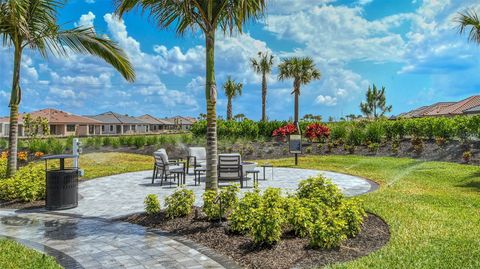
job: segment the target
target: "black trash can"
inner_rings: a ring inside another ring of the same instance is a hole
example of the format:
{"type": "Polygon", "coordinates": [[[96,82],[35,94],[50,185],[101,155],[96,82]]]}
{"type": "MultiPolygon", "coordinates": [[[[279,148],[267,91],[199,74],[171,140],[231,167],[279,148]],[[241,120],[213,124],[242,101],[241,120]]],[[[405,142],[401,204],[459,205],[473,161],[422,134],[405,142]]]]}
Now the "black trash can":
{"type": "Polygon", "coordinates": [[[64,159],[71,159],[79,157],[75,155],[53,155],[53,156],[44,156],[46,171],[46,210],[62,210],[74,208],[78,206],[78,187],[79,169],[75,167],[71,168],[66,168],[64,159]],[[47,161],[56,159],[60,160],[60,167],[55,169],[49,169],[47,161]]]}

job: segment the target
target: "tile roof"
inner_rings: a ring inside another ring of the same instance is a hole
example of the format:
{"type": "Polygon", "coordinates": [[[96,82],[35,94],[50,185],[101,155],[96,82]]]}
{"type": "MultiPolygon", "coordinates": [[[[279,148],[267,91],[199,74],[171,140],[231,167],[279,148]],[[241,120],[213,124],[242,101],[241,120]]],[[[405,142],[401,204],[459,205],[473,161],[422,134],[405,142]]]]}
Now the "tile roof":
{"type": "Polygon", "coordinates": [[[429,113],[431,113],[449,105],[455,104],[455,102],[440,102],[427,106],[423,106],[405,113],[400,114],[399,116],[402,117],[410,118],[421,117],[425,116],[429,113]]]}
{"type": "Polygon", "coordinates": [[[173,125],[173,123],[166,120],[157,118],[152,116],[148,114],[146,114],[136,118],[148,124],[152,124],[153,125],[157,124],[162,125],[173,125]]]}
{"type": "MultiPolygon", "coordinates": [[[[19,123],[23,123],[23,119],[24,115],[29,114],[34,118],[41,117],[46,118],[50,124],[102,124],[98,120],[73,114],[59,110],[48,108],[49,109],[44,109],[36,111],[29,113],[23,113],[19,114],[19,120],[18,118],[19,123]]],[[[0,122],[8,122],[10,117],[4,117],[0,118],[0,122]]]]}
{"type": "Polygon", "coordinates": [[[196,122],[196,119],[191,117],[178,116],[174,116],[176,117],[166,118],[164,119],[173,123],[175,123],[179,121],[179,120],[182,121],[182,124],[192,124],[196,122]]]}
{"type": "Polygon", "coordinates": [[[131,116],[119,114],[114,112],[109,111],[98,115],[92,116],[86,116],[88,117],[99,121],[103,123],[110,124],[146,124],[143,121],[131,116]]]}
{"type": "Polygon", "coordinates": [[[475,95],[477,96],[472,96],[468,98],[453,104],[447,106],[441,107],[438,110],[430,111],[424,115],[428,116],[432,116],[451,115],[458,115],[463,114],[464,111],[469,109],[480,105],[480,95],[475,95]]]}
{"type": "Polygon", "coordinates": [[[464,113],[471,114],[480,114],[480,104],[479,106],[473,107],[464,111],[464,113]]]}

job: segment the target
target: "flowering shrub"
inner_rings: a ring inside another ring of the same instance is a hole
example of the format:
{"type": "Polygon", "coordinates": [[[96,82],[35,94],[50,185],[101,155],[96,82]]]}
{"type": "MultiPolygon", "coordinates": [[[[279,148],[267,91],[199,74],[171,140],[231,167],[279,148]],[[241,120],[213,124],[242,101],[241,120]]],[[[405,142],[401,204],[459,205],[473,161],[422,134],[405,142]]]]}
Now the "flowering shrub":
{"type": "Polygon", "coordinates": [[[318,123],[312,123],[306,127],[305,137],[311,141],[313,141],[312,142],[316,140],[319,142],[323,141],[328,138],[329,138],[330,134],[330,129],[328,126],[318,123]]]}
{"type": "Polygon", "coordinates": [[[35,152],[34,155],[36,158],[40,158],[45,155],[44,154],[43,152],[35,152]]]}
{"type": "Polygon", "coordinates": [[[27,161],[28,159],[28,153],[26,152],[18,152],[17,155],[18,160],[23,161],[27,161]]]}
{"type": "Polygon", "coordinates": [[[3,151],[1,154],[0,158],[3,159],[7,159],[9,155],[9,152],[7,151],[3,151]]]}
{"type": "MultiPolygon", "coordinates": [[[[29,163],[28,165],[19,169],[14,177],[0,180],[0,200],[13,201],[29,202],[46,198],[45,197],[45,172],[44,168],[41,164],[33,163],[29,163]]],[[[1,170],[6,171],[6,161],[3,161],[1,170]],[[4,164],[5,168],[2,168],[4,164]]]]}
{"type": "Polygon", "coordinates": [[[277,136],[285,137],[285,136],[296,133],[297,131],[297,129],[295,125],[293,124],[290,124],[283,126],[274,130],[272,134],[272,136],[276,137],[277,136]]]}

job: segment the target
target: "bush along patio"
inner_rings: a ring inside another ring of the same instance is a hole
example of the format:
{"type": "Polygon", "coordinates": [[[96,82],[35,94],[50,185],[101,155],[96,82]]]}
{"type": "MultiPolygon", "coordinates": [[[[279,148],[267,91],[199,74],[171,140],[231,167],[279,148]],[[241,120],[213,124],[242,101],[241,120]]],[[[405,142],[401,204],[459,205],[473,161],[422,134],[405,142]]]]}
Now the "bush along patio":
{"type": "Polygon", "coordinates": [[[238,199],[239,187],[233,184],[222,189],[218,192],[208,191],[203,194],[203,205],[200,209],[193,207],[194,197],[191,191],[181,188],[165,199],[165,209],[161,212],[159,199],[154,195],[147,196],[145,200],[145,214],[136,214],[123,219],[130,222],[156,228],[186,236],[223,254],[234,258],[237,263],[249,268],[290,268],[296,266],[317,266],[332,262],[345,261],[362,256],[383,246],[389,239],[388,226],[379,218],[364,211],[359,200],[345,198],[338,188],[325,178],[318,176],[301,182],[296,193],[284,194],[281,189],[267,188],[262,192],[256,188],[244,194],[242,198],[238,199]]]}

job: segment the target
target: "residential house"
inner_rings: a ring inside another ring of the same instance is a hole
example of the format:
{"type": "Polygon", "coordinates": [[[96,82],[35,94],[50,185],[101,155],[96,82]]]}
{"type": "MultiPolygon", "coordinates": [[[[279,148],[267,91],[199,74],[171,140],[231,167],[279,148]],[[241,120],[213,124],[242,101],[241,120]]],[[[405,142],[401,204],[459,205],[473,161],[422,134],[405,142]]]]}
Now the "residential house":
{"type": "MultiPolygon", "coordinates": [[[[29,113],[33,119],[40,117],[49,120],[50,135],[63,136],[84,136],[100,134],[101,130],[100,128],[101,122],[93,119],[73,114],[59,110],[49,108],[29,113]]],[[[9,117],[0,118],[0,135],[5,137],[9,135],[9,117]]],[[[28,113],[20,113],[18,120],[19,126],[18,133],[20,137],[24,136],[24,116],[28,113]]]]}
{"type": "Polygon", "coordinates": [[[180,116],[176,116],[174,117],[164,119],[166,120],[173,123],[175,127],[175,129],[180,130],[190,130],[194,122],[195,123],[196,122],[195,118],[189,117],[180,116]]]}
{"type": "Polygon", "coordinates": [[[400,114],[399,117],[413,118],[424,117],[446,116],[469,115],[480,115],[480,95],[476,95],[465,99],[458,102],[441,102],[428,106],[424,106],[405,113],[400,114]]]}
{"type": "Polygon", "coordinates": [[[135,133],[143,134],[149,132],[149,125],[143,121],[131,116],[119,114],[112,111],[93,116],[86,116],[95,120],[101,122],[101,134],[109,134],[113,135],[124,134],[137,134],[135,133]]]}
{"type": "Polygon", "coordinates": [[[174,129],[175,125],[171,122],[166,120],[167,119],[160,119],[147,114],[140,116],[136,118],[138,119],[149,125],[149,132],[154,133],[155,133],[166,130],[170,130],[174,129]]]}

